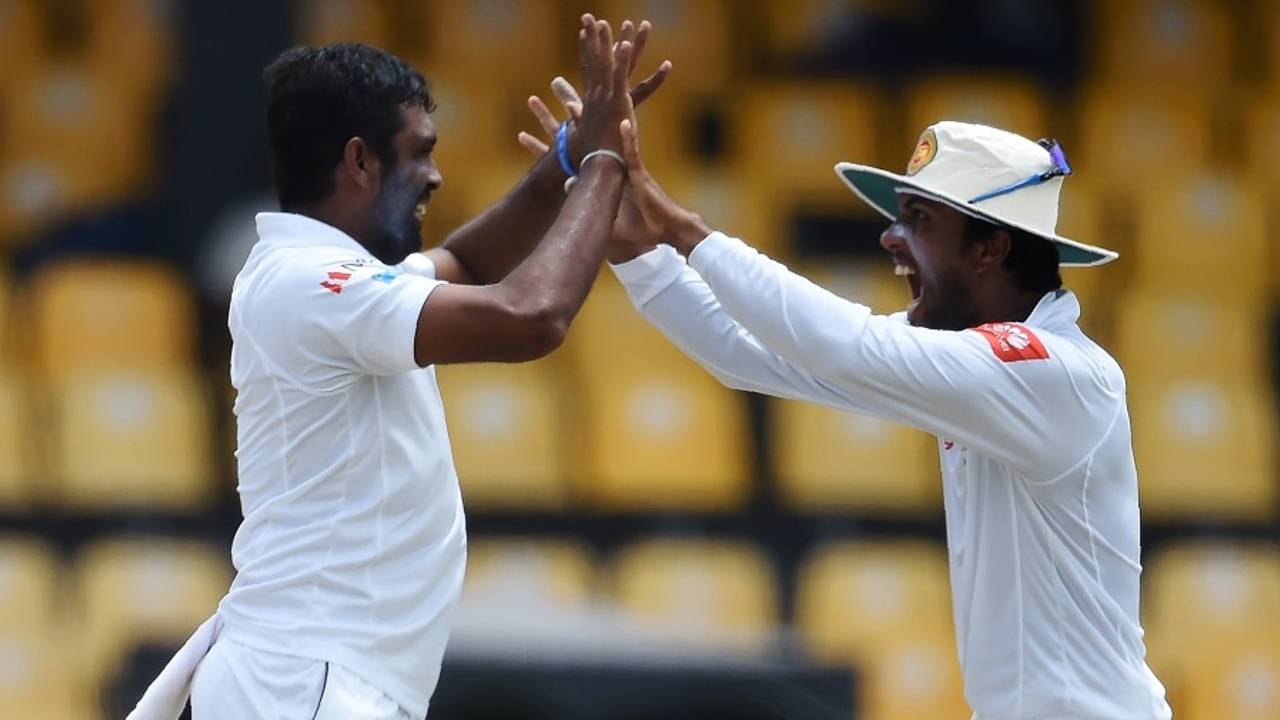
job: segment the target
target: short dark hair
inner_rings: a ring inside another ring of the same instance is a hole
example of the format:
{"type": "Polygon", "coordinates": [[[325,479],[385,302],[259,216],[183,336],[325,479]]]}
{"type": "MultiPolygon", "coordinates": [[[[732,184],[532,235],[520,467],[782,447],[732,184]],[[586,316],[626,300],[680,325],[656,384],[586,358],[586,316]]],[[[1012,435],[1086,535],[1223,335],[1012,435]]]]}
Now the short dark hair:
{"type": "Polygon", "coordinates": [[[1057,245],[1044,237],[1009,226],[999,225],[968,215],[965,230],[965,245],[981,240],[998,230],[1007,231],[1011,238],[1010,248],[1003,264],[1017,288],[1026,292],[1042,294],[1062,288],[1063,283],[1059,268],[1060,260],[1057,245]]]}
{"type": "Polygon", "coordinates": [[[284,52],[265,68],[263,75],[267,95],[266,114],[269,147],[278,197],[282,210],[322,200],[333,192],[333,172],[350,138],[361,136],[383,163],[394,164],[393,138],[403,127],[402,107],[417,105],[431,113],[435,108],[424,77],[401,59],[381,49],[354,43],[342,43],[320,47],[296,47],[284,52]]]}

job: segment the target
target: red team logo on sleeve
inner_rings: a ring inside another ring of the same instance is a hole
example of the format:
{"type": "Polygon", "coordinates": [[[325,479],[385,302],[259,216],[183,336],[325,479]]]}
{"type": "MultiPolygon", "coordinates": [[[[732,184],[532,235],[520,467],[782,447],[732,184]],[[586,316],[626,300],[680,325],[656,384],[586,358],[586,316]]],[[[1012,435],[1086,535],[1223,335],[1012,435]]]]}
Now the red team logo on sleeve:
{"type": "Polygon", "coordinates": [[[341,294],[342,290],[342,283],[350,279],[351,274],[346,272],[337,272],[331,271],[327,273],[329,279],[320,282],[320,285],[331,292],[337,294],[341,294]]]}
{"type": "Polygon", "coordinates": [[[1005,363],[1029,360],[1042,360],[1050,358],[1048,352],[1037,336],[1026,326],[1016,323],[988,323],[971,329],[986,339],[999,359],[1005,363]]]}

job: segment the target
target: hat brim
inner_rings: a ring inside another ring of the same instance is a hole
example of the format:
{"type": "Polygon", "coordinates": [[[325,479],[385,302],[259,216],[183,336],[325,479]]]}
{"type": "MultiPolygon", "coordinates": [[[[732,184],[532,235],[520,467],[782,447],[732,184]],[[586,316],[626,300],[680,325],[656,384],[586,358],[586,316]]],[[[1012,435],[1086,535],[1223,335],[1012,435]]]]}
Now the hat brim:
{"type": "Polygon", "coordinates": [[[834,166],[837,176],[858,196],[890,220],[897,220],[898,196],[901,192],[910,192],[943,202],[964,213],[975,216],[995,224],[1013,227],[1050,240],[1058,246],[1060,265],[1066,267],[1092,267],[1102,265],[1117,258],[1119,253],[1103,248],[1089,245],[1054,234],[1047,234],[990,213],[962,199],[922,187],[908,177],[873,167],[842,162],[834,166]]]}

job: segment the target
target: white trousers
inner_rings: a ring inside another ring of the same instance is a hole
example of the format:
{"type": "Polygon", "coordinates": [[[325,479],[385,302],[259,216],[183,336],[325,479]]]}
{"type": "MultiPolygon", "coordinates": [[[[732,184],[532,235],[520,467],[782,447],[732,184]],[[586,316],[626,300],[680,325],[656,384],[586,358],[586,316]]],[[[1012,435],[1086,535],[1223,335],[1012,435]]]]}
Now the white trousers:
{"type": "Polygon", "coordinates": [[[223,637],[215,642],[196,670],[192,688],[191,703],[193,720],[410,720],[410,715],[377,688],[339,665],[311,659],[273,653],[249,647],[223,637]]]}

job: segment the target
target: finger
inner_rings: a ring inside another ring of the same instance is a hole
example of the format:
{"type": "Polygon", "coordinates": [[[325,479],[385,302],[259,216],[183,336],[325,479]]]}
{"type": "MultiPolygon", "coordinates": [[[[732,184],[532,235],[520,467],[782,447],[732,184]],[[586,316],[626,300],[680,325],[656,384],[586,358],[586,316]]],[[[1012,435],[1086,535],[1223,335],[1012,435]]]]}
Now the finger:
{"type": "Polygon", "coordinates": [[[580,122],[583,110],[583,104],[580,102],[572,102],[565,105],[565,108],[569,116],[575,123],[580,122]]]}
{"type": "Polygon", "coordinates": [[[600,84],[612,83],[615,61],[615,54],[613,50],[613,35],[611,25],[605,20],[600,20],[596,22],[597,40],[597,50],[601,65],[600,84]]]}
{"type": "Polygon", "coordinates": [[[574,103],[581,105],[582,101],[576,90],[570,82],[561,76],[556,76],[551,83],[551,89],[562,105],[567,109],[569,105],[574,103]]]}
{"type": "MultiPolygon", "coordinates": [[[[631,89],[632,105],[638,107],[662,85],[672,70],[672,65],[670,61],[664,61],[656,72],[631,89]]],[[[635,51],[631,54],[634,58],[635,51]]]]}
{"type": "Polygon", "coordinates": [[[559,129],[559,123],[553,114],[539,96],[531,96],[528,100],[528,107],[541,126],[545,134],[549,137],[553,136],[559,129]]]}
{"type": "Polygon", "coordinates": [[[522,131],[518,134],[517,141],[524,148],[536,156],[540,157],[546,154],[549,150],[549,145],[526,132],[522,131]]]}
{"type": "Polygon", "coordinates": [[[581,16],[581,27],[579,33],[579,53],[580,71],[585,91],[589,93],[597,86],[597,55],[596,46],[597,42],[596,23],[594,16],[588,13],[581,16]]]}
{"type": "Polygon", "coordinates": [[[623,143],[623,154],[627,165],[628,173],[640,173],[644,171],[643,164],[638,147],[638,139],[633,122],[629,119],[625,119],[620,122],[619,128],[623,143]]]}
{"type": "Polygon", "coordinates": [[[646,20],[641,22],[633,42],[634,47],[631,58],[631,67],[628,72],[628,78],[632,75],[638,63],[638,61],[647,43],[652,25],[646,20]]]}
{"type": "Polygon", "coordinates": [[[621,91],[627,87],[627,72],[631,65],[630,60],[633,50],[633,44],[629,41],[622,41],[618,46],[615,56],[615,60],[612,79],[613,87],[621,91]]]}
{"type": "Polygon", "coordinates": [[[634,39],[635,25],[629,20],[624,20],[620,28],[618,38],[612,49],[616,52],[617,46],[622,42],[632,42],[634,45],[634,39]]]}

